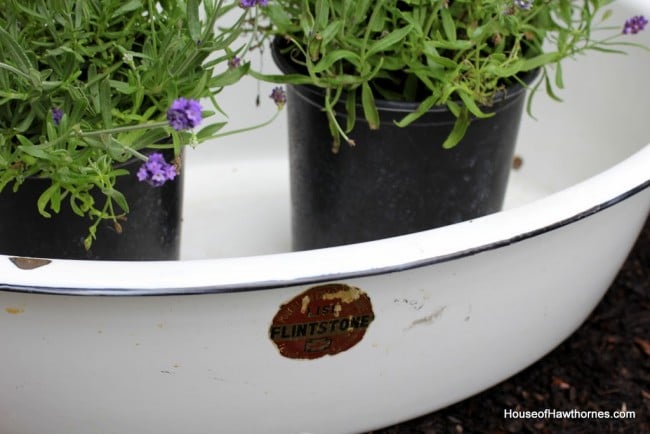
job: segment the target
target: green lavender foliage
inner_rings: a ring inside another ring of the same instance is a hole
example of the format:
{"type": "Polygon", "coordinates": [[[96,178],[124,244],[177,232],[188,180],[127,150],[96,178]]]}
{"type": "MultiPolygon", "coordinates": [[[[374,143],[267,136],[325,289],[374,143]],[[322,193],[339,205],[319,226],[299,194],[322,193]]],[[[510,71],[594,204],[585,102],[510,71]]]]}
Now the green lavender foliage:
{"type": "Polygon", "coordinates": [[[236,83],[247,70],[248,64],[238,68],[222,67],[243,49],[236,40],[246,13],[234,1],[226,4],[221,0],[4,0],[0,12],[0,189],[10,188],[16,191],[27,177],[49,178],[52,182],[35,205],[46,218],[67,202],[74,212],[94,220],[85,244],[90,245],[98,222],[107,219],[115,221],[129,209],[122,194],[114,188],[117,177],[127,175],[126,171],[115,166],[137,155],[142,156],[140,150],[157,147],[165,140],[178,152],[189,140],[200,141],[217,132],[225,123],[212,124],[190,137],[190,133],[178,132],[161,125],[173,100],[179,97],[199,99],[209,97],[218,110],[214,96],[226,86],[236,83]],[[239,20],[229,19],[227,28],[217,28],[224,15],[232,11],[240,14],[239,20]],[[62,109],[64,116],[57,126],[52,117],[52,108],[62,109]],[[105,200],[97,204],[91,193],[94,189],[101,191],[105,200]]]}
{"type": "Polygon", "coordinates": [[[555,99],[557,89],[563,87],[562,61],[589,50],[621,52],[621,47],[632,44],[615,40],[621,33],[622,26],[603,28],[603,21],[611,14],[605,8],[615,0],[540,0],[517,2],[510,0],[272,0],[263,11],[269,23],[266,36],[286,38],[289,55],[305,70],[303,75],[259,76],[270,81],[314,85],[326,91],[325,108],[337,149],[342,138],[353,144],[347,135],[356,123],[354,106],[360,100],[365,118],[371,128],[380,127],[375,98],[419,102],[417,109],[396,123],[405,127],[434,106],[446,105],[457,117],[456,125],[442,145],[450,149],[460,141],[472,117],[490,117],[489,109],[496,92],[519,80],[523,73],[541,68],[541,78],[538,82],[555,99]],[[340,126],[334,116],[334,104],[343,99],[347,108],[347,125],[340,126]],[[602,30],[609,31],[604,38],[602,30]]]}

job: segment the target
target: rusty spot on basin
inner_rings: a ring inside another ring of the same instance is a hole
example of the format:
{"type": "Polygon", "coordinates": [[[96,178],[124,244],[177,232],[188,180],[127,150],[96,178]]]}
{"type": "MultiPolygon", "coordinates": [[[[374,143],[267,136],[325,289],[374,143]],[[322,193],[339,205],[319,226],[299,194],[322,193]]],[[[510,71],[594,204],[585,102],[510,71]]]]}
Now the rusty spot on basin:
{"type": "Polygon", "coordinates": [[[25,313],[23,308],[11,307],[6,307],[5,310],[8,313],[14,315],[25,313]]]}
{"type": "Polygon", "coordinates": [[[9,257],[10,260],[14,265],[23,270],[31,270],[47,265],[53,261],[46,259],[23,257],[9,257]]]}

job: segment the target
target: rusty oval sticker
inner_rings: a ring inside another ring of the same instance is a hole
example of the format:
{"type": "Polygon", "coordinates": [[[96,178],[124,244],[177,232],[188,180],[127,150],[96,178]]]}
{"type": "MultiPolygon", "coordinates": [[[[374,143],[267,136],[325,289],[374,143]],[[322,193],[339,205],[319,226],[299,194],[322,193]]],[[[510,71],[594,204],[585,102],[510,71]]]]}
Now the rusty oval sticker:
{"type": "Polygon", "coordinates": [[[369,296],[358,288],[340,283],[335,283],[312,287],[281,306],[274,318],[269,330],[269,335],[283,356],[296,359],[313,359],[346,351],[361,341],[374,316],[369,296]]]}

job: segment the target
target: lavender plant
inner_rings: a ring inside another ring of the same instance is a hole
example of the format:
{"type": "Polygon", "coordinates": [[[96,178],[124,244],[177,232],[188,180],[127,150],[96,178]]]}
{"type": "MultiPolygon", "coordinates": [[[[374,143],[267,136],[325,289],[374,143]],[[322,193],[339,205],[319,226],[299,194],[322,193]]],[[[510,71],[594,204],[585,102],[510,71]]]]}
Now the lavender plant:
{"type": "Polygon", "coordinates": [[[633,17],[624,24],[604,25],[611,12],[605,8],[616,0],[270,0],[267,6],[260,9],[268,21],[265,27],[265,38],[278,37],[286,40],[284,52],[297,66],[302,73],[282,75],[254,75],[276,83],[309,84],[323,89],[325,96],[324,107],[334,139],[334,151],[339,148],[341,140],[354,144],[348,134],[355,125],[355,105],[359,99],[370,128],[379,128],[379,118],[375,103],[376,98],[420,103],[415,110],[396,123],[405,127],[435,106],[446,105],[457,118],[453,131],[443,142],[442,147],[451,148],[460,141],[473,117],[482,118],[490,116],[490,107],[496,94],[510,84],[521,81],[525,73],[541,68],[541,77],[532,91],[543,85],[552,98],[558,99],[557,90],[563,87],[562,61],[592,50],[617,53],[634,44],[623,36],[643,30],[648,21],[642,16],[633,17]],[[334,115],[334,105],[344,101],[347,112],[347,125],[340,125],[334,115]]]}
{"type": "Polygon", "coordinates": [[[52,180],[35,205],[45,218],[56,212],[69,205],[76,214],[89,217],[91,221],[85,244],[88,249],[95,236],[97,225],[106,219],[116,222],[130,210],[123,194],[114,188],[118,177],[132,176],[155,187],[175,177],[179,169],[177,162],[166,162],[156,150],[172,147],[178,156],[182,146],[233,132],[222,132],[225,119],[197,129],[204,117],[219,115],[225,117],[215,97],[225,87],[235,84],[249,70],[249,64],[241,61],[249,46],[239,38],[243,22],[254,19],[251,11],[234,0],[5,0],[0,10],[0,189],[17,191],[28,178],[44,178],[52,180]],[[136,174],[130,173],[120,165],[135,157],[144,162],[136,174]],[[200,103],[203,98],[211,101],[213,108],[204,111],[200,103]],[[92,195],[99,190],[105,199],[97,201],[92,195]]]}

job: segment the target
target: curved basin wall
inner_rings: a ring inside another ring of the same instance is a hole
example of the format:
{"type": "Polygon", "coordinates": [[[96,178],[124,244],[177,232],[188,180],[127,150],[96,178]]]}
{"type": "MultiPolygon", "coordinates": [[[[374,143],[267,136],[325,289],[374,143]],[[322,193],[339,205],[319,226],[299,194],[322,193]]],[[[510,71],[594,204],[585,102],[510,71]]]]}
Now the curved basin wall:
{"type": "MultiPolygon", "coordinates": [[[[513,181],[540,186],[540,195],[500,213],[439,229],[375,242],[315,251],[229,258],[140,263],[25,260],[0,256],[0,342],[4,350],[0,378],[0,432],[69,434],[94,432],[187,433],[203,432],[338,433],[367,431],[438,409],[485,389],[536,361],[574,331],[599,301],[619,269],[650,210],[650,154],[648,122],[647,87],[633,83],[646,83],[635,68],[622,83],[629,103],[591,119],[595,92],[580,93],[582,100],[553,105],[554,110],[570,110],[551,122],[564,122],[576,130],[551,131],[533,133],[520,150],[525,164],[513,181]],[[357,342],[345,351],[307,361],[281,355],[271,326],[289,301],[324,283],[342,283],[361,289],[371,301],[373,319],[357,342]],[[609,117],[618,121],[611,127],[603,121],[609,117]]],[[[224,145],[196,152],[214,159],[245,159],[224,145]]],[[[622,2],[617,17],[650,11],[645,0],[622,2]]],[[[264,159],[282,161],[282,149],[267,150],[261,142],[259,168],[264,159]]],[[[622,94],[601,81],[597,89],[615,99],[622,94]]],[[[632,60],[648,67],[648,55],[634,55],[632,60]]],[[[187,161],[199,168],[201,161],[187,161]]]]}
{"type": "Polygon", "coordinates": [[[0,419],[5,432],[47,432],[51,433],[120,432],[157,433],[200,432],[335,433],[358,432],[407,419],[463,399],[511,375],[542,356],[573,331],[593,309],[617,271],[643,220],[636,211],[650,203],[650,190],[646,189],[624,202],[576,222],[511,245],[450,261],[390,274],[347,279],[343,282],[360,288],[370,296],[375,317],[362,340],[346,352],[313,360],[295,360],[281,356],[269,336],[269,324],[282,305],[312,285],[237,293],[157,297],[86,297],[7,293],[1,295],[0,342],[6,343],[0,386],[0,419]],[[625,227],[616,223],[627,220],[625,227]]]}

